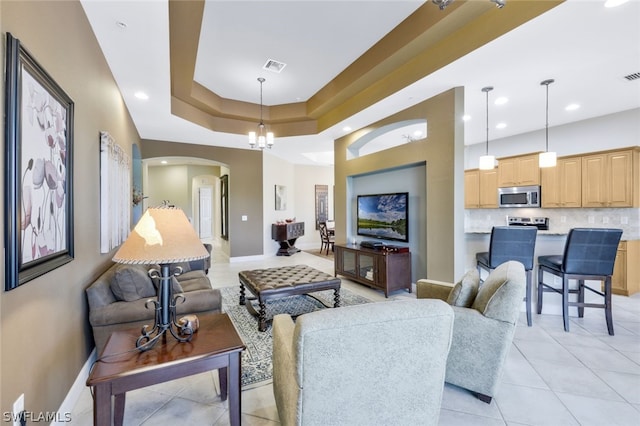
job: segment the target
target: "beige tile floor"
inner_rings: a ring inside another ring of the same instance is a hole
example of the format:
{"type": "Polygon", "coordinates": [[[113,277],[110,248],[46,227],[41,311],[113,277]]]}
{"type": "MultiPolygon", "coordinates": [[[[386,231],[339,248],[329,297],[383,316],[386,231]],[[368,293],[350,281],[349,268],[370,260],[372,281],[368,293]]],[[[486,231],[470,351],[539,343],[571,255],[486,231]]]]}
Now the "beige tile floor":
{"type": "MultiPolygon", "coordinates": [[[[640,293],[630,297],[613,296],[615,336],[608,336],[603,311],[599,309],[586,309],[584,318],[571,318],[571,333],[564,332],[561,317],[556,315],[534,315],[534,327],[528,327],[523,313],[510,352],[499,392],[491,404],[483,403],[464,390],[451,385],[445,385],[439,425],[640,425],[640,293]]],[[[229,424],[226,403],[220,402],[217,375],[215,371],[158,385],[128,393],[124,422],[126,426],[179,424],[220,426],[229,424]]],[[[230,263],[214,249],[213,267],[208,274],[214,287],[237,286],[237,274],[240,270],[304,263],[333,275],[333,261],[302,252],[288,257],[268,257],[262,260],[230,263]]],[[[242,392],[242,424],[249,426],[279,425],[271,384],[242,392]]],[[[72,414],[72,425],[90,425],[92,421],[92,399],[88,388],[79,399],[72,414]]],[[[373,300],[385,300],[381,293],[343,279],[343,286],[373,300]]],[[[393,294],[390,299],[415,296],[401,291],[393,294]]]]}

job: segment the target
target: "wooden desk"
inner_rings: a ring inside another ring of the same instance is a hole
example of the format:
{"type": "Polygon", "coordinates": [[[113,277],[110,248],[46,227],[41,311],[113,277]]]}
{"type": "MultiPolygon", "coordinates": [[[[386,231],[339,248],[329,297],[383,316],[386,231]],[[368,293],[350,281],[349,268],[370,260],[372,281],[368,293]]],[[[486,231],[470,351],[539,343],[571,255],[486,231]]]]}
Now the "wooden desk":
{"type": "Polygon", "coordinates": [[[161,338],[151,350],[139,352],[135,347],[136,340],[140,334],[140,328],[115,332],[111,335],[99,359],[93,367],[86,384],[94,388],[94,426],[108,426],[112,425],[111,412],[111,398],[115,395],[114,424],[122,426],[125,403],[125,392],[215,369],[219,370],[221,393],[222,400],[229,398],[230,425],[240,425],[241,396],[240,379],[240,356],[245,347],[227,314],[199,315],[200,327],[190,342],[180,343],[171,336],[161,338]]]}

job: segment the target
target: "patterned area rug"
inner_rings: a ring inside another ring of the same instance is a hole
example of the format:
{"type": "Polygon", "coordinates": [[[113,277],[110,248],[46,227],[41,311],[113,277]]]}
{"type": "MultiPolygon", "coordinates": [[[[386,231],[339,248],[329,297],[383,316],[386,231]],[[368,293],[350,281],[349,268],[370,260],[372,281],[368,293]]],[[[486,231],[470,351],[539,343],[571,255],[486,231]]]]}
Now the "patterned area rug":
{"type": "MultiPolygon", "coordinates": [[[[272,327],[270,323],[267,330],[263,332],[258,332],[258,320],[247,311],[246,306],[239,305],[239,286],[221,288],[223,311],[229,315],[239,334],[247,348],[242,354],[242,372],[241,381],[242,389],[247,389],[269,383],[272,377],[272,366],[271,362],[272,350],[272,327]]],[[[267,318],[271,319],[275,314],[286,313],[293,315],[299,315],[321,309],[331,309],[325,307],[313,298],[304,296],[291,296],[284,298],[267,302],[267,318]]],[[[366,298],[341,288],[341,306],[353,305],[372,302],[366,298]]],[[[314,295],[332,306],[333,302],[333,290],[312,293],[314,295]]]]}

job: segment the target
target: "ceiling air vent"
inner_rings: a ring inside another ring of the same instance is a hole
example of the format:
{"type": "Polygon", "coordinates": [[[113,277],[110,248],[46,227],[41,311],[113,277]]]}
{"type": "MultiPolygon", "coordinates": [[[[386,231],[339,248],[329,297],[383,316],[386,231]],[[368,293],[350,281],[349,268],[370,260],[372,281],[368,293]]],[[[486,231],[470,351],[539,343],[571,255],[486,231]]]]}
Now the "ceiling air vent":
{"type": "Polygon", "coordinates": [[[633,73],[625,76],[623,77],[629,81],[631,81],[635,80],[640,79],[640,72],[635,72],[637,73],[633,73]]]}
{"type": "Polygon", "coordinates": [[[279,73],[283,70],[286,65],[286,64],[269,58],[263,67],[263,69],[274,72],[279,73]]]}

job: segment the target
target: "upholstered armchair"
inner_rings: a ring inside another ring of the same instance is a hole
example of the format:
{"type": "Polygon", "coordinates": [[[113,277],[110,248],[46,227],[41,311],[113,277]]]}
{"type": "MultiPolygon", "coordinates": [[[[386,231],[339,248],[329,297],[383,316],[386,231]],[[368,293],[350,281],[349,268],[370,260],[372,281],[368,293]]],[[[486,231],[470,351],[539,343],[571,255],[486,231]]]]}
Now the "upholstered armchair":
{"type": "Polygon", "coordinates": [[[453,314],[451,307],[441,300],[407,300],[373,303],[318,311],[300,316],[294,323],[289,315],[275,315],[273,322],[273,389],[280,421],[284,426],[299,425],[355,424],[380,425],[437,425],[444,383],[444,377],[452,330],[453,314]]]}
{"type": "Polygon", "coordinates": [[[495,394],[502,376],[504,364],[512,343],[526,286],[526,276],[524,268],[520,262],[509,261],[502,264],[492,271],[480,287],[478,273],[475,269],[467,272],[461,281],[454,285],[432,280],[417,280],[417,298],[439,299],[447,301],[453,308],[455,318],[451,347],[447,361],[446,382],[470,390],[482,401],[489,403],[495,394]]]}

